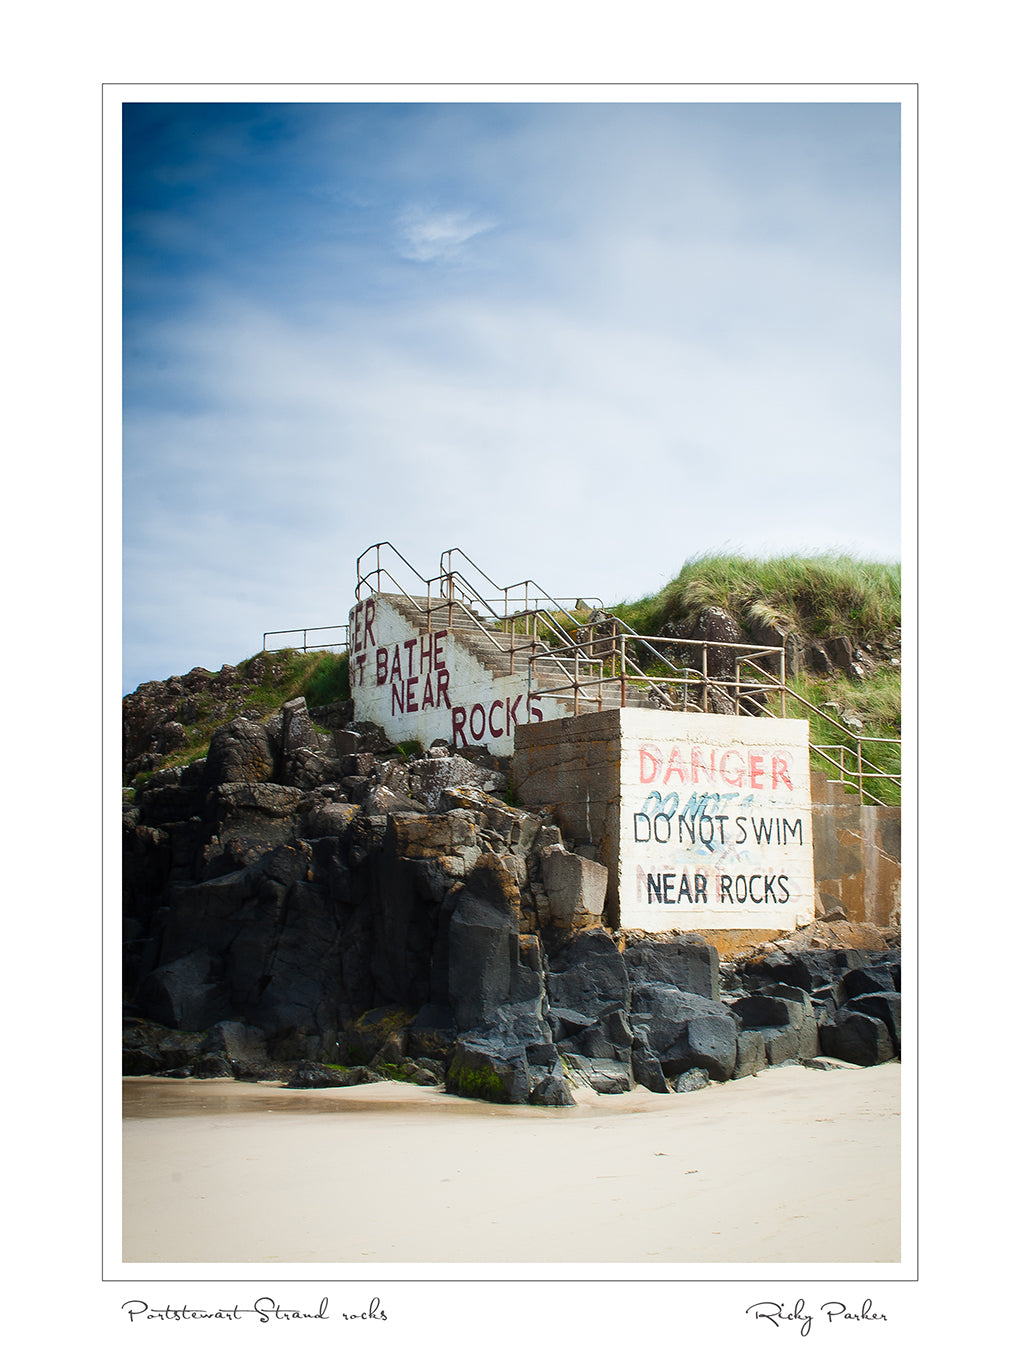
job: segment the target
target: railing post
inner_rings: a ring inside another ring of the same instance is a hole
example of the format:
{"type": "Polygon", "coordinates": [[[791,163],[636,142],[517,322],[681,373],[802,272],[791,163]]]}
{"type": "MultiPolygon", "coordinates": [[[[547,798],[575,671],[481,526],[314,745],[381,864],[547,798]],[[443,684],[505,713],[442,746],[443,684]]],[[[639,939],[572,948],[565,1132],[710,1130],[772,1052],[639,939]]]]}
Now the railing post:
{"type": "Polygon", "coordinates": [[[707,642],[702,643],[702,710],[707,714],[709,697],[708,690],[708,659],[707,642]]]}
{"type": "Polygon", "coordinates": [[[781,714],[782,718],[786,718],[786,689],[787,685],[786,674],[786,659],[785,642],[788,636],[784,636],[784,643],[780,651],[779,671],[781,690],[780,694],[781,702],[781,714]]]}

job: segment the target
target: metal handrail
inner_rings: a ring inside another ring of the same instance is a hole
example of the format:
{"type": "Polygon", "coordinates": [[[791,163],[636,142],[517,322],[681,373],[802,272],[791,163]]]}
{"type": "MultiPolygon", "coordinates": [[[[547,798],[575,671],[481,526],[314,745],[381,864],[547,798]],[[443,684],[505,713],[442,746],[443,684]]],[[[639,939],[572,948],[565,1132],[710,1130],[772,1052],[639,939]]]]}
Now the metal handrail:
{"type": "MultiPolygon", "coordinates": [[[[787,697],[818,716],[850,743],[831,745],[809,744],[810,750],[837,769],[844,784],[856,786],[861,801],[877,799],[864,789],[864,779],[888,780],[900,787],[900,774],[885,771],[864,754],[864,745],[902,745],[899,738],[858,734],[795,691],[786,681],[784,647],[751,645],[744,642],[690,640],[673,637],[641,636],[627,626],[621,633],[615,628],[607,638],[612,675],[588,681],[590,694],[582,693],[578,684],[550,686],[534,689],[531,663],[530,696],[560,696],[573,689],[574,715],[581,699],[602,705],[605,686],[619,686],[621,703],[625,704],[626,686],[646,686],[671,709],[680,709],[680,704],[664,693],[665,680],[627,668],[626,640],[644,643],[681,678],[684,690],[682,708],[689,704],[688,689],[691,682],[699,684],[702,694],[702,710],[707,710],[709,689],[714,688],[732,696],[737,715],[742,702],[767,716],[773,715],[763,698],[766,693],[777,694],[784,718],[787,697]],[[708,652],[712,649],[723,649],[735,652],[734,676],[730,679],[708,675],[708,652]],[[701,669],[689,664],[675,664],[654,648],[654,642],[701,650],[701,669]],[[769,672],[757,661],[768,656],[776,657],[778,673],[769,672]],[[845,754],[855,756],[856,767],[847,767],[845,754]],[[741,677],[741,667],[752,670],[756,677],[741,677]],[[832,757],[831,749],[839,752],[839,758],[832,757]]],[[[535,659],[556,661],[566,650],[535,651],[535,659]]],[[[618,625],[618,618],[608,618],[618,625]]]]}
{"type": "MultiPolygon", "coordinates": [[[[305,627],[288,630],[268,631],[263,633],[263,652],[268,652],[267,641],[274,636],[302,634],[303,640],[301,652],[308,652],[309,648],[320,649],[328,649],[338,647],[347,650],[349,642],[349,627],[347,622],[343,624],[319,627],[305,627]],[[343,633],[343,638],[339,640],[310,646],[307,642],[308,633],[316,631],[339,631],[343,633]]],[[[280,645],[269,652],[279,652],[287,648],[299,648],[299,646],[280,645]]]]}
{"type": "MultiPolygon", "coordinates": [[[[503,587],[496,583],[459,546],[443,551],[439,561],[442,577],[457,578],[475,593],[475,589],[461,572],[453,567],[452,555],[458,555],[484,578],[493,589],[502,596],[504,611],[493,613],[502,618],[529,613],[540,608],[542,602],[556,611],[563,611],[567,602],[582,603],[590,610],[604,609],[600,599],[566,598],[554,598],[532,580],[528,579],[503,587]],[[509,594],[522,587],[523,612],[509,611],[509,594]],[[530,605],[530,587],[535,590],[535,608],[530,605]]],[[[477,599],[490,608],[493,604],[481,594],[476,594],[477,599]]]]}
{"type": "Polygon", "coordinates": [[[402,595],[409,596],[388,569],[382,568],[380,551],[385,548],[390,549],[395,555],[428,590],[430,586],[437,579],[428,579],[421,575],[391,542],[385,541],[369,545],[356,559],[356,599],[360,601],[360,589],[364,586],[371,587],[370,579],[376,574],[377,580],[376,589],[380,592],[380,575],[384,572],[402,595]],[[369,570],[364,575],[361,571],[362,560],[372,551],[376,551],[376,567],[369,570]]]}
{"type": "Polygon", "coordinates": [[[730,641],[693,640],[643,635],[610,613],[586,625],[611,625],[611,634],[585,640],[573,637],[557,616],[573,616],[566,604],[573,600],[575,609],[604,610],[598,599],[554,599],[530,579],[502,588],[459,547],[451,547],[440,555],[438,577],[424,578],[390,541],[370,545],[356,560],[356,599],[364,588],[381,592],[384,577],[416,611],[425,611],[429,630],[435,613],[445,611],[452,626],[454,606],[461,606],[474,630],[486,637],[494,649],[509,656],[509,672],[514,674],[516,653],[529,651],[527,685],[529,698],[572,694],[574,715],[582,702],[602,709],[606,687],[618,688],[620,705],[626,705],[627,688],[644,688],[668,710],[690,706],[690,685],[700,691],[700,710],[708,711],[713,688],[731,697],[737,715],[742,704],[770,716],[765,694],[777,694],[782,718],[786,716],[787,698],[824,720],[850,744],[810,745],[812,752],[837,769],[844,784],[856,785],[862,799],[876,799],[863,790],[865,777],[900,783],[900,774],[885,772],[863,754],[865,744],[901,745],[900,739],[857,734],[792,689],[786,677],[785,648],[730,641]],[[426,604],[410,595],[381,561],[381,550],[389,549],[426,589],[426,604]],[[669,680],[644,673],[626,648],[643,646],[676,677],[669,680]],[[733,677],[709,675],[709,653],[713,650],[733,653],[733,677]],[[500,596],[488,599],[452,561],[457,554],[500,596]],[[545,660],[559,671],[566,681],[535,688],[537,667],[545,660]],[[673,662],[657,645],[699,652],[700,666],[673,662]],[[598,639],[607,643],[611,674],[604,675],[605,659],[591,652],[598,639]],[[555,648],[540,648],[538,621],[557,640],[555,648]],[[683,684],[682,704],[665,689],[676,682],[683,684]],[[370,552],[376,552],[376,564],[364,572],[361,565],[370,552]],[[774,658],[774,672],[757,662],[774,658]],[[847,768],[846,754],[856,757],[856,768],[847,768]],[[526,627],[525,635],[517,637],[516,628],[521,621],[526,627]]]}

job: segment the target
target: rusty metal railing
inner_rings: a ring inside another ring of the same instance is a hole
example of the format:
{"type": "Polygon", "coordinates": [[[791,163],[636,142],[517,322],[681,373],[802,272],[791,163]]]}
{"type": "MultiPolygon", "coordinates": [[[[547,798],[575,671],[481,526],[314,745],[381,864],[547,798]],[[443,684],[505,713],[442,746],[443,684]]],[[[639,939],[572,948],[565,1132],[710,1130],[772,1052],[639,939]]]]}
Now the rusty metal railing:
{"type": "Polygon", "coordinates": [[[348,649],[349,640],[348,635],[349,630],[348,623],[340,625],[296,628],[291,630],[269,631],[263,633],[263,652],[278,652],[290,648],[298,649],[304,653],[310,650],[348,649]],[[309,644],[308,636],[317,632],[340,632],[340,638],[336,640],[309,644]],[[302,643],[284,644],[268,647],[268,639],[283,635],[301,636],[302,643]]]}
{"type": "Polygon", "coordinates": [[[558,618],[569,615],[568,602],[592,611],[591,603],[578,598],[554,599],[530,579],[501,588],[457,546],[443,552],[440,558],[440,574],[427,579],[389,542],[379,542],[366,548],[356,561],[356,599],[360,600],[364,592],[382,592],[396,597],[425,618],[428,631],[439,620],[454,627],[458,611],[461,623],[483,637],[494,650],[507,657],[509,675],[516,671],[516,654],[535,649],[541,639],[540,626],[567,648],[574,648],[572,637],[558,618]],[[421,586],[422,592],[411,594],[382,559],[382,552],[390,551],[421,586]],[[487,596],[454,563],[454,555],[476,571],[497,596],[487,596]]]}
{"type": "Polygon", "coordinates": [[[877,800],[863,785],[868,780],[889,780],[899,789],[901,773],[884,771],[864,751],[867,745],[901,746],[899,739],[858,734],[796,692],[786,677],[785,647],[641,635],[618,618],[605,613],[598,599],[554,598],[529,579],[501,588],[457,546],[442,552],[439,574],[427,579],[388,541],[369,546],[356,561],[356,599],[373,592],[391,594],[425,616],[428,631],[438,619],[470,628],[507,659],[508,673],[516,672],[517,656],[527,655],[527,689],[530,699],[548,697],[572,702],[573,713],[649,701],[661,709],[707,712],[729,706],[735,714],[774,716],[785,718],[792,707],[820,717],[839,738],[836,744],[810,745],[812,752],[864,800],[877,800]],[[424,589],[411,595],[381,559],[388,550],[424,589]],[[456,557],[485,582],[484,592],[455,561],[456,557]],[[662,671],[641,667],[638,654],[651,655],[662,671]],[[589,615],[584,623],[575,618],[583,611],[589,615]]]}
{"type": "Polygon", "coordinates": [[[889,746],[900,750],[900,739],[859,734],[796,692],[786,679],[784,647],[639,635],[613,616],[600,622],[606,633],[587,643],[600,648],[602,670],[600,676],[581,677],[578,650],[569,653],[561,649],[536,650],[531,658],[528,688],[530,699],[548,696],[572,701],[574,711],[604,708],[606,691],[611,694],[614,707],[651,699],[659,709],[704,712],[726,705],[736,714],[775,716],[770,699],[774,699],[780,718],[787,717],[787,706],[815,714],[842,738],[836,744],[810,744],[810,748],[845,786],[855,788],[861,801],[881,802],[865,785],[866,780],[887,781],[900,788],[901,772],[885,770],[865,753],[865,746],[889,746]],[[545,660],[560,660],[573,674],[565,683],[535,685],[537,667],[545,660]],[[628,650],[647,646],[668,671],[668,675],[645,672],[628,650]],[[674,661],[666,656],[665,649],[686,653],[692,662],[674,661]],[[721,651],[733,654],[732,667],[727,673],[721,651]]]}

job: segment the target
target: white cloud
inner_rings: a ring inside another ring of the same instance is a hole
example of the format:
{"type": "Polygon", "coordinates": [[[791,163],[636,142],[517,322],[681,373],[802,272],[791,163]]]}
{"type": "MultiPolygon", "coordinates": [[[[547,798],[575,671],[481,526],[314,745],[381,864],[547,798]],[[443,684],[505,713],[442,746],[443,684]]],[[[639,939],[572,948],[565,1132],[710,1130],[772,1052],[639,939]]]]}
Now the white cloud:
{"type": "Polygon", "coordinates": [[[444,212],[411,207],[397,219],[398,245],[399,254],[408,259],[422,262],[457,259],[467,242],[496,226],[496,222],[467,211],[454,211],[444,212]]]}
{"type": "Polygon", "coordinates": [[[524,136],[486,164],[511,178],[506,198],[495,189],[498,171],[446,207],[414,188],[404,193],[406,211],[337,241],[337,269],[309,250],[274,259],[274,268],[207,290],[194,306],[145,333],[157,370],[140,378],[138,391],[164,399],[129,411],[126,424],[126,684],[244,657],[258,648],[264,630],[344,621],[352,598],[354,557],[371,542],[390,539],[424,574],[436,573],[439,552],[459,544],[499,583],[532,577],[552,592],[618,601],[658,589],[690,557],[726,546],[764,555],[836,546],[881,559],[899,554],[896,263],[884,256],[866,210],[847,233],[841,201],[789,189],[766,208],[767,189],[744,217],[745,185],[696,175],[664,185],[650,147],[624,134],[582,169],[572,140],[524,136]],[[410,270],[416,265],[485,259],[487,270],[410,270]]]}

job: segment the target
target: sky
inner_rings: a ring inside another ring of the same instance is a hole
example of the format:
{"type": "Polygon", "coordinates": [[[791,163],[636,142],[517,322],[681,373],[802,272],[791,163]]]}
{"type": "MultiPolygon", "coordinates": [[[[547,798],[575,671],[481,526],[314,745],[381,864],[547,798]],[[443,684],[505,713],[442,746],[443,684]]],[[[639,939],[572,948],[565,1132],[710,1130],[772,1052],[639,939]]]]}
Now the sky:
{"type": "Polygon", "coordinates": [[[424,578],[437,574],[440,553],[457,545],[500,586],[530,578],[551,596],[621,602],[658,590],[689,560],[720,551],[756,556],[836,550],[877,561],[900,559],[899,266],[900,107],[895,103],[263,103],[136,103],[123,105],[123,688],[252,656],[267,632],[345,623],[354,598],[356,557],[375,542],[390,541],[424,578]]]}

